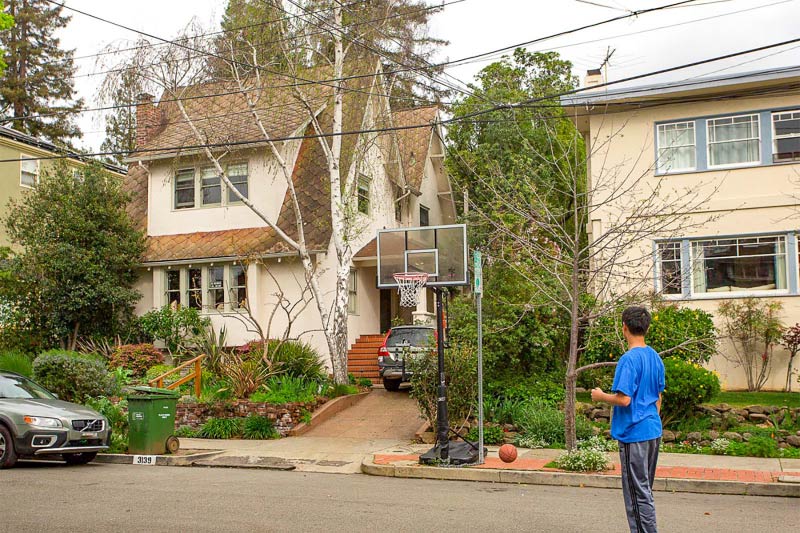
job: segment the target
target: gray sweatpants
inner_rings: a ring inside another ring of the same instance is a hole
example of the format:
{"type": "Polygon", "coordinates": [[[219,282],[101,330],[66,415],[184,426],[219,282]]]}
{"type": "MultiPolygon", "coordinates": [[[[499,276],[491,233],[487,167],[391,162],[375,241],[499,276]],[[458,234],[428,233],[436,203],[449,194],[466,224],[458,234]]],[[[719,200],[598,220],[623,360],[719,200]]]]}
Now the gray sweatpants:
{"type": "Polygon", "coordinates": [[[622,483],[625,506],[631,533],[653,533],[657,532],[655,507],[652,492],[659,450],[660,438],[634,443],[619,443],[619,447],[622,475],[622,483]]]}

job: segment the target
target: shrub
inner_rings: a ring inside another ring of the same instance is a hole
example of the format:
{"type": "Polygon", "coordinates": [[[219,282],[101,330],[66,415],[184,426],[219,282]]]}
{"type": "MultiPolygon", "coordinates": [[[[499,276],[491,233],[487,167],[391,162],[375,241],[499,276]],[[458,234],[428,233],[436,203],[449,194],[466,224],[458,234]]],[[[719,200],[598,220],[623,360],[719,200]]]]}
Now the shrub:
{"type": "Polygon", "coordinates": [[[21,352],[6,352],[1,354],[0,355],[0,370],[2,370],[19,374],[29,378],[33,376],[33,364],[31,358],[27,355],[21,352]]]}
{"type": "Polygon", "coordinates": [[[607,470],[610,466],[606,453],[601,449],[590,447],[568,451],[559,456],[555,461],[556,466],[564,470],[586,472],[607,470]]]}
{"type": "MultiPolygon", "coordinates": [[[[273,370],[279,373],[284,373],[293,377],[320,382],[324,381],[327,376],[326,370],[318,352],[308,344],[300,341],[287,340],[283,341],[273,339],[268,341],[268,354],[267,358],[273,366],[273,370]]],[[[261,340],[255,340],[235,350],[242,355],[248,354],[252,358],[262,358],[264,351],[261,340]]]]}
{"type": "Polygon", "coordinates": [[[713,454],[718,455],[722,455],[727,454],[731,443],[730,439],[722,438],[717,438],[712,441],[710,445],[711,450],[713,454]]]}
{"type": "Polygon", "coordinates": [[[256,392],[249,397],[250,401],[274,404],[299,403],[309,403],[315,401],[320,387],[317,383],[300,378],[288,376],[273,376],[267,380],[264,386],[266,390],[256,392]]]}
{"type": "Polygon", "coordinates": [[[180,427],[175,430],[174,435],[181,438],[194,438],[198,436],[199,430],[186,425],[180,427]]]}
{"type": "Polygon", "coordinates": [[[531,449],[538,449],[547,447],[549,444],[545,440],[538,437],[530,436],[528,435],[518,434],[515,440],[515,445],[519,447],[531,449]]]}
{"type": "MultiPolygon", "coordinates": [[[[534,400],[529,402],[519,411],[518,418],[515,423],[521,433],[530,438],[541,439],[551,445],[563,445],[565,441],[564,426],[564,414],[562,410],[546,405],[539,401],[534,400]]],[[[576,415],[576,435],[578,439],[586,439],[593,434],[591,424],[583,415],[576,415]]]]}
{"type": "Polygon", "coordinates": [[[565,395],[565,390],[563,380],[553,376],[540,376],[526,380],[512,379],[490,382],[487,386],[487,392],[492,396],[508,399],[522,401],[527,401],[531,399],[536,399],[547,405],[555,406],[563,402],[565,395]]]}
{"type": "Polygon", "coordinates": [[[264,365],[260,359],[254,358],[247,356],[243,357],[236,353],[231,353],[221,365],[223,376],[230,385],[230,389],[233,396],[237,398],[248,398],[262,387],[273,372],[264,365]]]}
{"type": "MultiPolygon", "coordinates": [[[[144,381],[148,382],[168,372],[174,368],[173,366],[164,364],[156,364],[148,369],[145,374],[144,381]]],[[[177,380],[181,378],[176,374],[172,374],[167,378],[165,379],[164,386],[177,380]]]]}
{"type": "Polygon", "coordinates": [[[256,415],[250,415],[244,420],[243,429],[243,437],[246,439],[263,440],[280,438],[280,434],[275,428],[273,422],[270,418],[256,415]]]}
{"type": "Polygon", "coordinates": [[[209,318],[201,317],[197,309],[182,306],[174,310],[168,305],[151,311],[142,315],[139,321],[142,332],[151,339],[162,341],[170,354],[186,351],[188,348],[210,323],[209,318]]]}
{"type": "Polygon", "coordinates": [[[746,298],[740,302],[728,301],[721,303],[718,308],[718,313],[724,319],[723,333],[731,339],[732,350],[726,357],[744,370],[749,392],[759,391],[767,381],[771,371],[773,346],[780,341],[783,329],[778,315],[782,308],[782,303],[775,301],[762,301],[756,298],[746,298]]]}
{"type": "Polygon", "coordinates": [[[485,418],[489,421],[498,424],[513,424],[517,416],[519,411],[527,402],[527,400],[512,398],[500,398],[492,396],[485,396],[483,405],[485,418]]]}
{"type": "MultiPolygon", "coordinates": [[[[656,303],[652,311],[652,321],[645,340],[657,353],[664,353],[670,357],[697,363],[707,362],[715,352],[717,334],[712,315],[702,310],[683,308],[670,304],[656,303]],[[685,343],[681,348],[675,348],[685,343]]],[[[626,305],[622,304],[614,312],[596,319],[592,323],[587,336],[586,348],[581,358],[582,364],[604,361],[612,361],[618,359],[627,349],[621,330],[621,312],[626,305]]]]}
{"type": "Polygon", "coordinates": [[[34,379],[45,388],[58,395],[61,400],[79,402],[88,397],[107,396],[114,393],[115,385],[113,377],[108,372],[104,364],[95,358],[85,357],[75,352],[60,351],[51,351],[38,356],[33,364],[33,371],[34,379]]]}
{"type": "Polygon", "coordinates": [[[720,391],[720,383],[716,374],[703,368],[699,364],[687,362],[674,358],[669,357],[664,359],[665,373],[665,390],[664,390],[661,416],[665,427],[677,421],[691,417],[698,405],[710,401],[712,397],[720,391]]]}
{"type": "Polygon", "coordinates": [[[617,441],[606,439],[603,437],[598,435],[594,435],[586,439],[578,441],[576,446],[580,449],[586,449],[591,448],[607,452],[611,452],[619,450],[617,441]]]}
{"type": "Polygon", "coordinates": [[[370,388],[374,385],[371,379],[363,377],[357,379],[356,385],[360,386],[358,387],[370,388]]]}
{"type": "Polygon", "coordinates": [[[325,395],[329,398],[334,398],[342,396],[351,395],[359,393],[359,389],[355,385],[347,384],[332,384],[328,389],[325,395]]]}
{"type": "Polygon", "coordinates": [[[203,425],[198,432],[198,436],[202,438],[215,439],[230,439],[242,436],[244,419],[242,418],[209,418],[203,425]]]}
{"type": "MultiPolygon", "coordinates": [[[[445,366],[447,385],[449,423],[454,427],[462,427],[471,414],[477,395],[477,369],[475,349],[470,345],[453,343],[445,352],[445,366]]],[[[420,412],[432,427],[436,427],[436,418],[437,390],[439,383],[437,364],[437,357],[432,353],[424,352],[407,361],[408,369],[412,372],[410,396],[417,401],[420,412]]]]}
{"type": "MultiPolygon", "coordinates": [[[[505,443],[505,433],[501,426],[489,425],[484,427],[484,444],[489,445],[499,445],[505,443]]],[[[476,426],[471,428],[466,437],[470,441],[477,442],[479,437],[479,428],[476,426]]]]}
{"type": "Polygon", "coordinates": [[[125,410],[127,407],[127,400],[122,400],[115,404],[105,397],[100,397],[96,398],[86,398],[85,405],[93,409],[106,417],[112,430],[112,443],[107,453],[126,453],[128,444],[128,418],[125,410]]]}
{"type": "Polygon", "coordinates": [[[148,370],[154,366],[163,362],[164,358],[161,352],[151,344],[130,344],[117,347],[112,354],[109,363],[109,367],[114,368],[122,367],[131,371],[133,377],[140,377],[145,376],[148,370]]]}

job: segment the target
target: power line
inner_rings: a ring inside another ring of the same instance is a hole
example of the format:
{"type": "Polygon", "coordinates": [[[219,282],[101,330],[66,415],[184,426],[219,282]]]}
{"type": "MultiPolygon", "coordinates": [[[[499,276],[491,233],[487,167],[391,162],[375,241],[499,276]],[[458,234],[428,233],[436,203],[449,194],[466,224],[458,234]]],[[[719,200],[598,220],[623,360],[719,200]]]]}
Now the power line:
{"type": "MultiPolygon", "coordinates": [[[[536,98],[510,106],[504,106],[471,113],[458,117],[421,124],[356,130],[337,133],[327,133],[279,137],[271,138],[269,142],[277,142],[374,133],[382,133],[434,127],[434,126],[466,121],[480,115],[495,111],[510,110],[517,108],[526,109],[536,98]]],[[[251,146],[267,143],[266,139],[262,138],[221,143],[206,143],[156,148],[140,152],[142,154],[154,154],[175,152],[179,156],[183,151],[207,148],[223,148],[251,146]]],[[[782,93],[790,89],[793,93],[800,89],[800,82],[783,87],[779,86],[750,91],[743,96],[731,95],[727,97],[716,95],[694,101],[742,98],[782,93]]],[[[119,151],[104,151],[92,153],[60,155],[0,160],[0,163],[33,160],[49,160],[79,157],[92,157],[116,155],[131,155],[137,152],[119,151]]],[[[666,70],[675,71],[702,63],[709,63],[720,59],[710,58],[702,61],[677,66],[636,76],[637,79],[662,73],[666,70]]],[[[544,97],[540,100],[551,100],[562,95],[579,93],[589,89],[595,89],[601,85],[590,87],[544,97]]],[[[653,107],[675,103],[665,99],[653,100],[653,107]]],[[[674,84],[669,87],[691,86],[705,82],[701,80],[683,84],[674,84]]],[[[739,79],[749,74],[738,74],[715,80],[739,79]]],[[[741,55],[752,52],[746,49],[733,55],[741,55]]],[[[630,93],[649,90],[645,88],[631,91],[630,93]]],[[[492,123],[487,121],[472,121],[478,123],[492,123]]],[[[788,69],[774,69],[778,73],[788,69]]],[[[594,113],[587,113],[579,116],[588,116],[594,113]]],[[[728,54],[722,58],[729,57],[733,54],[728,54]]],[[[564,118],[577,115],[565,115],[564,118]]],[[[626,109],[618,112],[627,112],[626,109]]]]}
{"type": "MultiPolygon", "coordinates": [[[[463,64],[468,60],[495,54],[499,52],[540,42],[593,27],[635,16],[660,10],[679,5],[683,5],[696,0],[684,0],[684,1],[668,4],[645,10],[641,10],[629,15],[624,15],[565,31],[538,38],[525,42],[484,53],[432,65],[428,68],[442,68],[455,65],[463,64]]],[[[74,113],[79,113],[93,111],[104,111],[141,105],[139,102],[133,103],[70,111],[63,111],[34,115],[15,117],[9,117],[4,121],[12,121],[74,113]]],[[[375,74],[355,75],[324,80],[316,83],[325,84],[329,82],[342,81],[366,77],[371,77],[375,74]]],[[[405,68],[381,72],[386,75],[425,70],[420,68],[405,68]]],[[[301,86],[315,83],[310,81],[305,81],[302,83],[265,87],[261,89],[270,89],[301,86]]],[[[90,14],[86,15],[116,26],[122,27],[130,31],[139,33],[137,30],[123,26],[90,14]]],[[[205,98],[235,94],[242,91],[234,91],[230,92],[200,96],[197,98],[205,98]]],[[[84,15],[85,13],[51,0],[45,0],[51,3],[66,7],[84,15]]],[[[153,36],[152,38],[163,41],[166,45],[172,42],[162,38],[153,36]]],[[[167,101],[176,101],[181,99],[168,99],[167,101]]],[[[285,76],[284,74],[276,73],[280,76],[285,76]]],[[[228,60],[222,57],[223,62],[228,60]]]]}

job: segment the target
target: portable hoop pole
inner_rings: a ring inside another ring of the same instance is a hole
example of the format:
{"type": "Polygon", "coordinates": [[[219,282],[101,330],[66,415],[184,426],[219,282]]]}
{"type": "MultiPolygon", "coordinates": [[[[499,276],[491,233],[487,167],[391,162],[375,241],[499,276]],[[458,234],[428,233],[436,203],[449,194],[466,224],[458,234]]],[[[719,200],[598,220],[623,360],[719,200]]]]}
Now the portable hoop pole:
{"type": "Polygon", "coordinates": [[[477,321],[477,341],[478,355],[477,359],[478,389],[478,420],[479,424],[478,457],[478,464],[482,464],[485,462],[484,451],[484,421],[483,398],[483,363],[482,344],[483,340],[482,327],[482,295],[483,291],[481,253],[479,250],[474,250],[474,292],[476,299],[477,321]]]}
{"type": "Polygon", "coordinates": [[[444,357],[444,347],[443,288],[435,287],[436,301],[437,323],[437,345],[438,365],[439,383],[437,391],[437,441],[439,448],[439,459],[446,461],[449,457],[449,424],[447,408],[447,398],[444,357]]]}

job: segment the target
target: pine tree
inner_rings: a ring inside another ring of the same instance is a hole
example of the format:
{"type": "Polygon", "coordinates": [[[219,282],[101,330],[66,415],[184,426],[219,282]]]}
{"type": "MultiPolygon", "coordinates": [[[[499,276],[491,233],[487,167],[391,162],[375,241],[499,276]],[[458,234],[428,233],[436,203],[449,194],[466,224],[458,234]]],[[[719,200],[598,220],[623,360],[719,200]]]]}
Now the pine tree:
{"type": "MultiPolygon", "coordinates": [[[[4,4],[2,0],[0,0],[0,32],[10,29],[14,24],[14,20],[12,16],[4,12],[4,4]]],[[[6,69],[7,65],[4,60],[2,56],[0,56],[0,76],[2,76],[6,69]]],[[[0,54],[4,55],[3,51],[0,47],[0,54]]]]}
{"type": "Polygon", "coordinates": [[[10,30],[0,33],[0,43],[5,52],[5,61],[8,67],[0,83],[0,111],[6,117],[25,117],[29,115],[56,114],[32,118],[22,118],[10,122],[11,127],[23,132],[44,138],[58,144],[69,144],[71,139],[81,134],[73,119],[74,112],[82,108],[84,100],[75,98],[73,80],[74,70],[72,50],[64,50],[59,47],[59,39],[54,36],[55,32],[66,25],[70,17],[61,15],[62,7],[49,4],[44,0],[7,0],[5,12],[14,18],[15,24],[10,30]]]}

